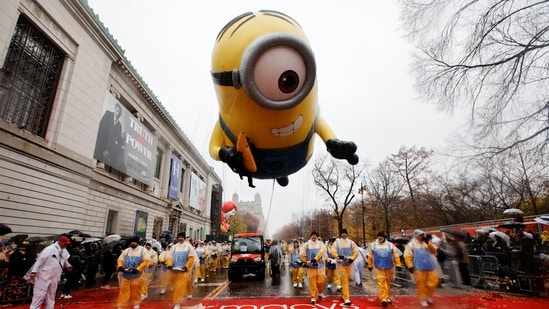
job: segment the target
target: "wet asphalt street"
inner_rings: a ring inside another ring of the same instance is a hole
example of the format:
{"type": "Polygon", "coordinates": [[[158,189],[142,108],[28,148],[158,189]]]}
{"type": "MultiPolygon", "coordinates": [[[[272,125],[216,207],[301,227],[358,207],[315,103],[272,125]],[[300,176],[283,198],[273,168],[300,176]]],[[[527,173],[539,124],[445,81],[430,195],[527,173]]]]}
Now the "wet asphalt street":
{"type": "MultiPolygon", "coordinates": [[[[265,305],[275,306],[279,302],[278,308],[310,308],[307,278],[302,289],[292,287],[290,276],[290,268],[284,265],[281,269],[281,276],[279,280],[273,280],[269,275],[263,280],[259,280],[251,276],[238,281],[228,281],[227,276],[227,269],[219,269],[215,272],[210,272],[208,279],[204,282],[193,285],[193,297],[187,300],[182,308],[259,308],[265,305]]],[[[536,297],[475,289],[459,289],[446,285],[437,290],[434,297],[437,309],[474,309],[511,308],[518,309],[549,308],[549,300],[544,297],[536,297]]],[[[96,286],[75,287],[72,299],[57,299],[55,308],[76,309],[109,309],[116,308],[116,302],[118,295],[117,281],[114,276],[110,289],[103,289],[99,287],[99,277],[96,286]]],[[[354,309],[371,308],[381,308],[377,296],[378,290],[370,272],[365,269],[362,284],[358,285],[354,282],[350,283],[351,297],[354,305],[348,308],[354,309]]],[[[417,299],[414,285],[398,279],[392,289],[393,301],[392,308],[421,308],[417,299]]],[[[160,294],[159,282],[156,278],[150,287],[148,296],[141,305],[141,309],[173,309],[172,294],[169,290],[164,294],[160,294]]],[[[334,308],[343,304],[339,293],[333,288],[329,290],[326,286],[324,292],[328,297],[314,308],[334,308]]],[[[5,305],[16,309],[28,308],[28,304],[19,302],[5,305]]],[[[61,291],[61,286],[58,290],[58,298],[61,291]]]]}
{"type": "MultiPolygon", "coordinates": [[[[290,276],[290,267],[284,264],[281,268],[281,275],[279,280],[273,280],[268,274],[264,280],[259,280],[252,275],[241,280],[228,282],[227,277],[227,269],[220,269],[216,272],[210,272],[210,276],[205,283],[199,283],[193,286],[193,297],[208,298],[240,298],[251,297],[255,298],[284,297],[309,297],[309,290],[306,276],[302,290],[298,288],[293,288],[290,276]]],[[[350,282],[350,286],[351,296],[355,295],[366,296],[376,296],[378,292],[377,286],[369,271],[365,268],[363,277],[362,284],[358,285],[354,282],[350,282]]],[[[396,296],[399,295],[415,295],[415,286],[401,280],[396,280],[393,285],[392,294],[396,296]]],[[[445,285],[438,290],[444,294],[457,295],[471,291],[453,288],[449,285],[445,285]]],[[[339,296],[341,292],[336,291],[335,285],[328,289],[326,282],[324,293],[328,296],[339,296]]]]}

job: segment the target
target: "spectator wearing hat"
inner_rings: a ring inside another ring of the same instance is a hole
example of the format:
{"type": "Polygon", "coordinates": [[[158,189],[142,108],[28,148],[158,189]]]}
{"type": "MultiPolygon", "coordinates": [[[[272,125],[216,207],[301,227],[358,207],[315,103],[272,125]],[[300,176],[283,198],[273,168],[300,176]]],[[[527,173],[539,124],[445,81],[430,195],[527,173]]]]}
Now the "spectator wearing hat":
{"type": "Polygon", "coordinates": [[[30,277],[34,282],[33,295],[30,307],[32,309],[40,309],[44,302],[46,309],[53,309],[55,304],[55,296],[59,280],[60,280],[63,269],[72,270],[72,266],[68,261],[70,255],[66,249],[66,247],[72,243],[67,236],[61,236],[55,243],[43,249],[38,256],[31,270],[30,277]]]}
{"type": "Polygon", "coordinates": [[[316,231],[312,231],[310,238],[303,246],[300,253],[301,260],[307,269],[307,275],[309,284],[311,299],[311,304],[315,305],[317,301],[325,297],[323,291],[325,280],[325,266],[324,257],[326,254],[326,249],[325,244],[318,240],[318,235],[316,231]]]}
{"type": "Polygon", "coordinates": [[[358,255],[358,248],[356,244],[352,240],[348,238],[348,233],[347,229],[343,228],[340,232],[340,238],[335,240],[334,245],[332,249],[332,255],[337,257],[337,269],[339,273],[341,279],[342,293],[342,297],[346,306],[350,306],[352,304],[350,300],[349,278],[350,278],[352,274],[351,265],[353,261],[357,259],[358,255]]]}
{"type": "Polygon", "coordinates": [[[437,252],[436,247],[431,242],[426,240],[427,234],[420,230],[414,230],[414,237],[407,245],[404,253],[404,257],[407,268],[414,277],[416,284],[418,298],[422,307],[428,307],[430,303],[434,303],[432,297],[438,285],[439,281],[438,275],[436,269],[436,258],[433,257],[437,252]]]}
{"type": "Polygon", "coordinates": [[[145,248],[139,245],[139,237],[135,236],[128,240],[129,247],[122,252],[117,261],[118,271],[122,273],[119,285],[120,287],[118,299],[118,308],[126,308],[130,303],[134,309],[138,309],[142,301],[141,288],[142,290],[143,278],[142,273],[149,263],[150,257],[145,253],[145,248]]]}
{"type": "Polygon", "coordinates": [[[148,291],[154,275],[155,268],[158,262],[158,255],[156,251],[152,248],[152,244],[148,241],[145,245],[145,254],[148,255],[149,259],[148,263],[144,270],[143,277],[142,292],[141,290],[143,300],[148,297],[148,291]]]}
{"type": "Polygon", "coordinates": [[[336,239],[336,237],[333,237],[328,240],[327,247],[326,270],[326,280],[328,284],[326,288],[331,289],[332,287],[332,283],[333,283],[337,291],[341,291],[342,289],[339,272],[336,266],[337,261],[337,256],[333,256],[333,250],[336,239]]]}
{"type": "Polygon", "coordinates": [[[171,281],[171,271],[168,270],[167,265],[167,255],[171,248],[172,248],[172,244],[168,244],[166,247],[166,250],[161,252],[158,256],[158,261],[160,265],[160,294],[164,294],[166,291],[171,281]]]}
{"type": "Polygon", "coordinates": [[[206,262],[209,255],[209,251],[202,240],[198,241],[198,245],[195,250],[199,259],[199,266],[195,275],[195,283],[202,282],[200,283],[205,282],[205,278],[207,277],[207,271],[206,267],[207,263],[206,262]]]}
{"type": "Polygon", "coordinates": [[[192,288],[192,278],[191,274],[196,254],[194,247],[187,241],[185,241],[186,237],[185,233],[182,232],[177,234],[177,243],[172,246],[167,256],[167,267],[172,270],[172,281],[174,309],[179,309],[181,305],[187,298],[191,298],[192,296],[189,292],[192,288]]]}
{"type": "Polygon", "coordinates": [[[371,251],[368,255],[368,270],[373,272],[375,278],[379,289],[379,297],[382,307],[387,307],[391,302],[390,296],[391,294],[391,282],[395,273],[395,267],[398,271],[402,270],[402,266],[398,252],[395,246],[387,240],[387,235],[382,230],[377,234],[377,238],[369,247],[371,251]]]}

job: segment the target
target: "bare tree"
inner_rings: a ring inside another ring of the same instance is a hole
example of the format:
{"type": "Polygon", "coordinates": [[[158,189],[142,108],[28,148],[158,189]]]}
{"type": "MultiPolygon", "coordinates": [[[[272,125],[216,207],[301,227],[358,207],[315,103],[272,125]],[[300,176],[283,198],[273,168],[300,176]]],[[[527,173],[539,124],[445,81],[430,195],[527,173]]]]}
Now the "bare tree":
{"type": "Polygon", "coordinates": [[[496,155],[522,145],[527,146],[529,151],[533,151],[547,160],[547,145],[549,138],[549,25],[549,1],[538,0],[510,1],[489,0],[483,1],[457,0],[402,0],[402,17],[407,34],[418,49],[413,67],[416,74],[416,86],[423,97],[443,109],[452,110],[463,105],[470,111],[474,142],[474,148],[484,154],[496,155]]]}
{"type": "Polygon", "coordinates": [[[355,186],[361,186],[357,181],[365,166],[361,164],[357,165],[351,165],[335,160],[330,157],[324,156],[315,161],[312,172],[314,183],[319,189],[332,210],[334,219],[337,220],[338,230],[338,235],[343,227],[343,221],[345,212],[347,208],[352,201],[354,197],[355,186]]]}
{"type": "Polygon", "coordinates": [[[418,202],[416,192],[422,193],[427,191],[427,181],[430,177],[430,173],[429,169],[430,165],[430,161],[433,151],[422,148],[418,149],[414,146],[407,149],[404,146],[400,148],[398,153],[390,156],[387,163],[391,165],[386,166],[401,177],[407,190],[406,190],[409,196],[408,200],[412,209],[417,223],[421,223],[420,211],[418,213],[418,202]]]}
{"type": "Polygon", "coordinates": [[[464,172],[454,177],[453,181],[447,181],[443,183],[443,191],[441,192],[442,200],[442,208],[443,220],[442,224],[454,224],[472,221],[471,218],[482,218],[479,214],[483,211],[490,209],[493,216],[494,207],[489,207],[484,198],[486,196],[481,193],[484,189],[482,181],[477,178],[472,173],[464,172]]]}
{"type": "Polygon", "coordinates": [[[379,164],[368,176],[368,183],[367,187],[368,193],[373,199],[377,205],[381,208],[383,214],[385,229],[384,229],[387,233],[391,233],[391,222],[390,213],[392,212],[393,208],[397,206],[400,199],[404,183],[390,164],[388,160],[386,160],[379,164]]]}
{"type": "Polygon", "coordinates": [[[365,229],[363,233],[363,226],[362,224],[366,222],[363,220],[364,212],[362,208],[362,203],[355,201],[348,208],[346,212],[344,221],[346,222],[348,227],[349,237],[354,240],[361,245],[366,244],[366,236],[365,229]]]}
{"type": "Polygon", "coordinates": [[[480,161],[480,165],[484,168],[484,177],[489,184],[492,192],[497,196],[498,205],[500,211],[510,208],[524,208],[528,214],[539,214],[543,212],[538,205],[545,190],[545,182],[549,173],[549,168],[540,161],[540,157],[523,151],[521,146],[514,148],[504,156],[500,156],[496,159],[480,161]]]}
{"type": "Polygon", "coordinates": [[[273,239],[280,239],[289,241],[293,239],[297,239],[298,237],[302,235],[302,233],[298,232],[298,226],[292,223],[285,225],[273,234],[273,239]]]}

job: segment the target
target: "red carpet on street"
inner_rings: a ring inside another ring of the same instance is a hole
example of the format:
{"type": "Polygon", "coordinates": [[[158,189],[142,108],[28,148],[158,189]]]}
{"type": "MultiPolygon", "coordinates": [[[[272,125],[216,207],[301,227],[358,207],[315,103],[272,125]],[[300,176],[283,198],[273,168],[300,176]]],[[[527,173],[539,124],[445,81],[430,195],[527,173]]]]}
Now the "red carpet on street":
{"type": "MultiPolygon", "coordinates": [[[[180,308],[258,309],[304,309],[308,308],[327,309],[335,309],[348,308],[352,309],[365,308],[382,308],[376,296],[352,296],[353,306],[344,306],[340,297],[328,297],[319,301],[314,305],[310,304],[310,299],[303,297],[281,298],[251,298],[229,299],[192,299],[183,304],[180,308]]],[[[434,302],[428,307],[434,309],[467,308],[482,309],[486,308],[535,309],[549,308],[549,298],[520,295],[515,295],[479,290],[466,295],[435,295],[434,302]]],[[[111,309],[116,308],[117,287],[109,290],[99,289],[89,289],[76,291],[71,299],[57,299],[55,308],[74,309],[111,309]]],[[[394,297],[392,304],[386,308],[422,308],[415,296],[407,295],[394,297]]],[[[140,309],[166,309],[173,308],[171,301],[145,300],[141,305],[140,309]]],[[[8,305],[9,308],[18,309],[29,308],[29,303],[8,305]]]]}

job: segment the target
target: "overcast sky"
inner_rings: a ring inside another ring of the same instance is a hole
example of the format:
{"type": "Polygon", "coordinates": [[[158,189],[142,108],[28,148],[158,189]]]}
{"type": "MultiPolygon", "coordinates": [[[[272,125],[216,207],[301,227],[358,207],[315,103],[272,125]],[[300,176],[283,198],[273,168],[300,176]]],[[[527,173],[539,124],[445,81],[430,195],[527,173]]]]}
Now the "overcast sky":
{"type": "Polygon", "coordinates": [[[307,166],[290,176],[290,184],[283,188],[269,180],[255,180],[256,188],[249,188],[246,179],[242,180],[224,165],[211,159],[208,152],[210,135],[218,115],[218,105],[210,74],[212,50],[216,36],[223,26],[233,18],[245,12],[267,9],[277,10],[289,15],[298,21],[309,38],[316,59],[320,112],[340,139],[351,140],[357,144],[359,157],[374,166],[391,154],[397,153],[401,146],[442,149],[464,121],[438,111],[432,106],[418,100],[409,70],[411,48],[399,29],[399,13],[397,1],[291,1],[275,0],[225,1],[203,0],[199,1],[101,0],[88,0],[89,4],[124,50],[127,58],[202,155],[214,168],[223,181],[224,201],[230,200],[233,193],[239,193],[239,200],[250,201],[259,191],[263,202],[264,215],[268,218],[269,231],[273,233],[291,220],[292,213],[300,214],[322,206],[312,182],[311,168],[316,156],[326,154],[325,146],[317,136],[315,143],[315,154],[307,166]]]}

